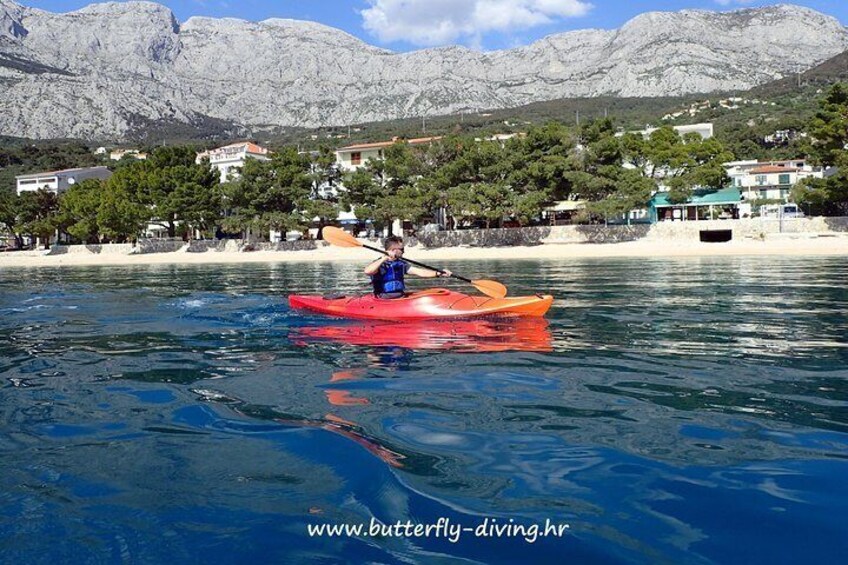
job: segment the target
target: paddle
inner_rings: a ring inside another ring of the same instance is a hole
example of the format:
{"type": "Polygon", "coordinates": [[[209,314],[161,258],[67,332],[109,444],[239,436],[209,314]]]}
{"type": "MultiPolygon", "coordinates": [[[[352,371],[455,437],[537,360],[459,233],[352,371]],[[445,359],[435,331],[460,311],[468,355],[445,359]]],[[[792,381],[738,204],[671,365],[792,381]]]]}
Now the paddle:
{"type": "MultiPolygon", "coordinates": [[[[327,226],[323,228],[323,239],[333,245],[344,247],[362,247],[385,255],[389,255],[385,250],[364,244],[347,232],[339,228],[331,226],[327,226]]],[[[472,285],[485,295],[495,298],[504,298],[507,293],[507,288],[502,284],[496,281],[481,279],[473,280],[451,273],[451,277],[464,281],[472,285]]],[[[442,270],[428,265],[404,258],[403,261],[421,267],[438,272],[443,272],[442,270]]]]}

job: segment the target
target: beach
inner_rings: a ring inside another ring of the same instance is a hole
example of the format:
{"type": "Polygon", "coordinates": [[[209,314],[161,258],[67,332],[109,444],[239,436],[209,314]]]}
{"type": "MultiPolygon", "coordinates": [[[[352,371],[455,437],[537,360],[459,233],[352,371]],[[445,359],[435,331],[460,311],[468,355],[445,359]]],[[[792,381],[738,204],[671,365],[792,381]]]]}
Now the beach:
{"type": "MultiPolygon", "coordinates": [[[[586,243],[549,243],[531,246],[476,247],[466,246],[434,248],[408,247],[407,258],[423,262],[474,260],[566,260],[574,258],[649,258],[727,256],[835,256],[848,255],[848,236],[797,236],[759,240],[749,239],[719,243],[650,239],[608,244],[586,243]]],[[[48,250],[9,252],[0,254],[0,268],[83,266],[185,264],[226,264],[292,262],[334,262],[347,261],[366,262],[374,256],[374,252],[366,249],[332,247],[328,245],[317,249],[298,251],[216,251],[194,252],[182,251],[137,254],[119,253],[99,253],[88,251],[81,247],[70,253],[51,255],[48,250]]]]}

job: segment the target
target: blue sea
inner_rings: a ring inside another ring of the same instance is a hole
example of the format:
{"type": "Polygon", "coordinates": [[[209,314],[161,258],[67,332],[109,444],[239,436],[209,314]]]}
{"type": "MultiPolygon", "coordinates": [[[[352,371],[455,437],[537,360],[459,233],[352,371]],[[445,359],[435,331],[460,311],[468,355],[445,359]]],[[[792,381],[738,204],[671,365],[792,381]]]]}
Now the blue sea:
{"type": "MultiPolygon", "coordinates": [[[[286,298],[291,293],[367,293],[360,264],[285,264],[17,269],[0,272],[0,563],[66,563],[834,563],[848,553],[848,258],[733,258],[454,262],[443,265],[470,278],[498,278],[516,295],[547,291],[557,298],[546,321],[510,323],[504,321],[390,325],[345,321],[289,309],[286,298]]],[[[460,282],[438,283],[466,291],[460,282]]]]}

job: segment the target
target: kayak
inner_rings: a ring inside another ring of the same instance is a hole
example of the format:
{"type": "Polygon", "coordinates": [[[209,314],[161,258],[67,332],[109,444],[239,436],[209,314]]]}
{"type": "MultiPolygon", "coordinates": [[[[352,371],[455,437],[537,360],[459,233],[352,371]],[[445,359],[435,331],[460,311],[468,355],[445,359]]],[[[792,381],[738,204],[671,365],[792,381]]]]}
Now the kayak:
{"type": "Polygon", "coordinates": [[[292,308],[305,309],[329,315],[350,318],[395,321],[437,319],[462,319],[489,316],[518,317],[540,317],[545,315],[552,305],[553,297],[549,295],[540,295],[506,298],[493,298],[485,296],[473,296],[440,288],[435,288],[417,292],[413,292],[402,298],[388,300],[376,298],[373,294],[350,297],[326,297],[314,295],[289,295],[289,303],[292,308]]]}
{"type": "Polygon", "coordinates": [[[298,345],[327,342],[359,346],[388,347],[397,347],[409,349],[438,350],[461,352],[492,352],[517,351],[548,352],[552,350],[552,337],[547,320],[541,317],[526,317],[512,318],[485,317],[467,320],[415,320],[396,322],[377,320],[362,320],[325,325],[294,328],[288,337],[298,345]]]}

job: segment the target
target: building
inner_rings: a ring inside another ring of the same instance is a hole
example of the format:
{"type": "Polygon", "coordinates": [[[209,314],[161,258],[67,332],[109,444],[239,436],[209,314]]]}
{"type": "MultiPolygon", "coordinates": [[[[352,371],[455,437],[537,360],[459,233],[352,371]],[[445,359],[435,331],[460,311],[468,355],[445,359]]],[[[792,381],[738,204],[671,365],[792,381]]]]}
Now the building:
{"type": "Polygon", "coordinates": [[[336,150],[336,161],[339,167],[342,172],[349,172],[354,171],[365,165],[371,159],[383,159],[383,150],[400,141],[407,143],[412,146],[425,145],[441,139],[441,136],[402,140],[396,137],[389,141],[359,144],[343,147],[336,150]]]}
{"type": "Polygon", "coordinates": [[[207,151],[198,154],[195,162],[199,164],[203,158],[208,158],[212,167],[216,169],[220,172],[220,182],[223,183],[230,179],[230,176],[236,176],[240,168],[244,166],[245,161],[249,158],[265,161],[271,160],[271,153],[269,150],[251,142],[240,142],[207,151]]]}
{"type": "Polygon", "coordinates": [[[111,151],[109,155],[111,160],[119,161],[126,156],[132,157],[138,160],[143,160],[147,159],[147,154],[142,152],[137,149],[117,149],[112,151],[111,151]]]}
{"type": "Polygon", "coordinates": [[[36,191],[43,189],[50,191],[58,195],[67,190],[76,183],[89,179],[96,179],[105,180],[111,177],[112,173],[106,166],[68,169],[56,171],[36,173],[17,176],[17,195],[29,191],[36,191]]]}
{"type": "Polygon", "coordinates": [[[577,199],[575,194],[575,199],[565,200],[559,201],[543,210],[542,215],[551,225],[566,225],[574,223],[575,219],[581,211],[585,209],[587,201],[577,199]]]}
{"type": "MultiPolygon", "coordinates": [[[[352,145],[340,148],[335,151],[337,167],[341,173],[353,172],[365,165],[370,160],[379,160],[383,159],[385,149],[399,142],[406,143],[411,146],[420,146],[430,144],[441,139],[441,136],[406,139],[394,137],[389,141],[359,144],[352,145]]],[[[365,225],[369,222],[361,222],[357,220],[354,213],[342,212],[336,220],[342,223],[365,225]]],[[[401,234],[402,230],[402,224],[401,220],[395,220],[390,233],[401,234]]],[[[338,188],[344,189],[343,185],[338,188]]]]}
{"type": "Polygon", "coordinates": [[[742,202],[742,195],[739,189],[734,187],[719,189],[703,189],[695,190],[692,196],[685,203],[674,204],[668,201],[668,192],[658,192],[650,199],[648,211],[651,223],[666,221],[689,221],[719,219],[736,219],[740,217],[740,206],[742,202]]]}
{"type": "Polygon", "coordinates": [[[742,207],[742,215],[751,215],[756,202],[765,200],[789,202],[792,187],[804,178],[823,178],[825,173],[822,167],[808,165],[804,158],[779,161],[758,161],[754,160],[730,162],[723,164],[731,180],[731,185],[739,190],[746,205],[742,207]]]}
{"type": "MultiPolygon", "coordinates": [[[[675,126],[672,127],[681,137],[691,133],[697,133],[704,139],[711,139],[714,135],[714,128],[712,123],[697,123],[699,124],[694,124],[675,126]]],[[[628,132],[620,132],[616,134],[617,137],[621,137],[627,133],[641,134],[644,138],[661,128],[649,127],[643,130],[628,132]]]]}

